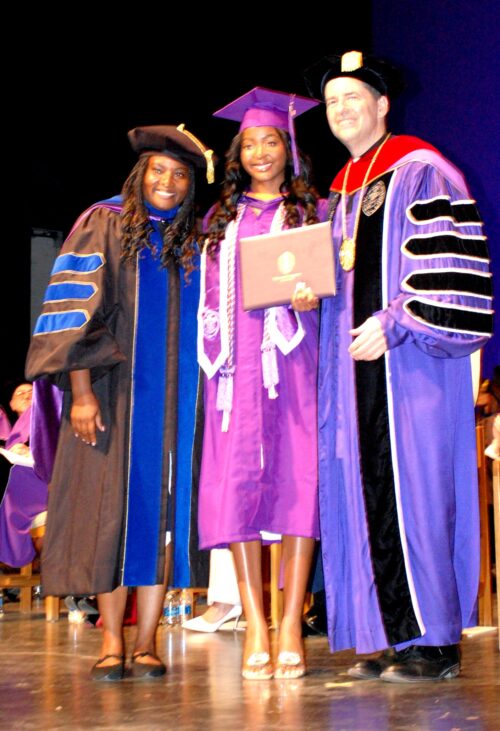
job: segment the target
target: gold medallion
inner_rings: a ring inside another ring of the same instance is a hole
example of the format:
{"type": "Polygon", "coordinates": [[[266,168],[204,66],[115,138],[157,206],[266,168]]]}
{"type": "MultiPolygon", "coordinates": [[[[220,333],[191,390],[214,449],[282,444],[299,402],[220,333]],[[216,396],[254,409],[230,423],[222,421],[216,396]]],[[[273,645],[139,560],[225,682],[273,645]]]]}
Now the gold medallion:
{"type": "Polygon", "coordinates": [[[369,164],[362,183],[355,214],[352,236],[348,238],[347,231],[347,213],[346,209],[347,189],[347,182],[353,162],[352,157],[346,168],[342,185],[341,202],[342,230],[342,242],[339,254],[340,261],[342,268],[346,271],[350,271],[354,268],[356,253],[356,242],[362,209],[367,216],[373,214],[382,204],[385,198],[385,187],[383,183],[372,186],[372,190],[365,203],[365,190],[367,182],[370,178],[370,174],[379,154],[390,137],[390,133],[387,133],[384,139],[375,152],[369,164]]]}
{"type": "Polygon", "coordinates": [[[344,238],[341,245],[339,255],[340,263],[342,267],[345,271],[350,271],[353,269],[355,261],[356,246],[353,238],[344,238]]]}

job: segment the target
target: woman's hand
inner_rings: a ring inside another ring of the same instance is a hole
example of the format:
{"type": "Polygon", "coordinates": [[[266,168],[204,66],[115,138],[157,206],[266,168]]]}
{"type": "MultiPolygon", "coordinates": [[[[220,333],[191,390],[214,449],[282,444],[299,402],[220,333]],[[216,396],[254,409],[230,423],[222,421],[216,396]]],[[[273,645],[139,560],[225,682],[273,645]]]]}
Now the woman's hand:
{"type": "Polygon", "coordinates": [[[9,451],[18,455],[27,456],[31,453],[30,452],[29,446],[23,443],[17,443],[10,447],[9,451]]]}
{"type": "Polygon", "coordinates": [[[298,282],[292,297],[291,303],[294,310],[299,311],[308,311],[319,308],[319,299],[314,294],[310,287],[307,287],[304,282],[298,282]]]}
{"type": "Polygon", "coordinates": [[[74,371],[70,373],[73,401],[70,414],[71,423],[76,437],[81,439],[87,444],[94,446],[96,445],[96,430],[105,431],[105,426],[103,423],[99,403],[91,388],[90,373],[88,370],[74,371]]]}

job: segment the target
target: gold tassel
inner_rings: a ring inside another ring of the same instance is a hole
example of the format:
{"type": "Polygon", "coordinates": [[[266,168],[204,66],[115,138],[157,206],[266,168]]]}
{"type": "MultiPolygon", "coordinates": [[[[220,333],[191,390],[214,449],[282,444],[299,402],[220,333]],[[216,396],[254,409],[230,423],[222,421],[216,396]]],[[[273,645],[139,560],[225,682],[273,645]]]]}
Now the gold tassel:
{"type": "Polygon", "coordinates": [[[185,129],[185,124],[183,123],[177,126],[177,130],[180,131],[188,137],[199,149],[203,154],[205,158],[207,167],[206,175],[208,184],[212,184],[215,179],[213,157],[213,150],[206,148],[200,140],[194,135],[185,129]]]}

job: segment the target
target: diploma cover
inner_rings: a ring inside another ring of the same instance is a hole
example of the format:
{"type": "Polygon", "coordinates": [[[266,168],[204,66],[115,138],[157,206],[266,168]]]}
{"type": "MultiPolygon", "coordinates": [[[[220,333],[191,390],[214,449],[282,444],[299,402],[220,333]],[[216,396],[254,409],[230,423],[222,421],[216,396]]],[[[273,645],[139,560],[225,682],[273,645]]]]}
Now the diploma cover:
{"type": "Polygon", "coordinates": [[[331,229],[331,221],[325,222],[258,236],[240,238],[241,278],[244,310],[258,309],[290,303],[297,284],[303,283],[310,288],[318,298],[335,295],[335,281],[334,258],[331,229]]]}

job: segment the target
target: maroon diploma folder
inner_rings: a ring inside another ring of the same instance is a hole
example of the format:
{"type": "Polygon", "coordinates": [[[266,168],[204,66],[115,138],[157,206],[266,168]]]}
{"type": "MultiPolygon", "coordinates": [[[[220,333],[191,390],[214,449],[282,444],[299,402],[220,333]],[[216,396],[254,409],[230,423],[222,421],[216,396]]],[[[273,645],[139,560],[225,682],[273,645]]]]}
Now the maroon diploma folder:
{"type": "Polygon", "coordinates": [[[242,290],[244,310],[250,310],[290,303],[297,284],[302,283],[311,288],[315,295],[319,297],[331,296],[335,294],[335,279],[333,246],[331,235],[331,222],[324,222],[271,234],[242,238],[240,242],[242,290]]]}

